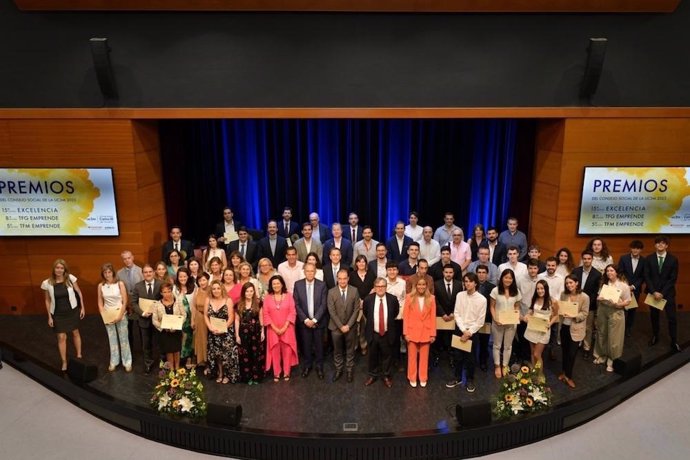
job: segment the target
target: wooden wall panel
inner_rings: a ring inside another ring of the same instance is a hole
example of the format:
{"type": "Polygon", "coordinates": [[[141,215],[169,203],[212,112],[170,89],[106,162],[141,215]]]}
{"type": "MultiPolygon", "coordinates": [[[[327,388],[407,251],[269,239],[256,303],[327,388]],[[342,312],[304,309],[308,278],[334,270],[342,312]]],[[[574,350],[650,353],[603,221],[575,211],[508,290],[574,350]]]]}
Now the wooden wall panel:
{"type": "Polygon", "coordinates": [[[157,127],[155,122],[135,122],[128,120],[35,119],[31,120],[0,120],[0,136],[2,167],[113,167],[120,234],[116,237],[0,238],[0,252],[12,255],[13,264],[4,264],[0,271],[1,285],[6,292],[0,296],[0,313],[11,313],[10,306],[18,307],[16,313],[45,313],[43,294],[39,287],[42,280],[48,277],[55,258],[64,258],[80,281],[89,313],[96,313],[96,287],[100,279],[100,265],[111,261],[118,269],[121,264],[120,254],[125,248],[135,253],[137,262],[146,263],[151,252],[159,254],[161,241],[165,239],[165,209],[160,168],[157,127]]]}
{"type": "MultiPolygon", "coordinates": [[[[541,122],[538,129],[537,142],[537,159],[533,189],[533,201],[530,234],[542,248],[542,255],[551,255],[559,248],[565,246],[570,248],[579,263],[579,255],[591,237],[577,235],[577,229],[584,166],[616,166],[673,165],[690,166],[690,118],[649,119],[643,118],[603,119],[567,119],[561,123],[550,121],[541,122]],[[556,150],[561,144],[559,191],[553,196],[559,217],[553,227],[537,224],[552,208],[553,204],[548,203],[543,205],[547,210],[540,209],[535,192],[545,190],[544,184],[551,180],[552,168],[544,167],[542,163],[554,157],[551,151],[556,150]]],[[[690,303],[690,235],[673,235],[670,250],[680,258],[680,271],[678,285],[678,303],[684,305],[690,303]]],[[[653,235],[630,235],[608,235],[604,238],[615,260],[628,251],[629,242],[635,238],[642,240],[645,246],[644,254],[653,252],[653,235]]]]}

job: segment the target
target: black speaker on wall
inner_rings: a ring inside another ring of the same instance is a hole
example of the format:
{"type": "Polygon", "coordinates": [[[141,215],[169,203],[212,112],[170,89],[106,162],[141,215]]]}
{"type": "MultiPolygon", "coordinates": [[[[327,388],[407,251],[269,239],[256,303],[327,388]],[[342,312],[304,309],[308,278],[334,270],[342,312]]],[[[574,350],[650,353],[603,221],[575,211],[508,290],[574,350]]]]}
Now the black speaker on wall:
{"type": "Polygon", "coordinates": [[[584,99],[589,99],[596,93],[603,69],[604,61],[608,42],[607,38],[590,38],[587,53],[587,59],[586,66],[580,90],[580,97],[584,99]]]}
{"type": "Polygon", "coordinates": [[[242,406],[230,404],[224,405],[209,403],[207,407],[207,423],[226,426],[234,428],[239,426],[242,418],[242,406]]]}
{"type": "Polygon", "coordinates": [[[456,417],[458,422],[461,427],[478,427],[488,425],[491,423],[491,406],[489,401],[479,401],[477,402],[469,402],[456,405],[456,417]]]}
{"type": "Polygon", "coordinates": [[[78,358],[69,358],[67,368],[67,373],[72,382],[81,385],[88,383],[96,379],[98,373],[97,366],[89,364],[78,358]]]}
{"type": "Polygon", "coordinates": [[[107,38],[90,38],[91,51],[98,82],[101,92],[106,100],[118,100],[118,93],[115,78],[110,59],[110,49],[107,38]]]}

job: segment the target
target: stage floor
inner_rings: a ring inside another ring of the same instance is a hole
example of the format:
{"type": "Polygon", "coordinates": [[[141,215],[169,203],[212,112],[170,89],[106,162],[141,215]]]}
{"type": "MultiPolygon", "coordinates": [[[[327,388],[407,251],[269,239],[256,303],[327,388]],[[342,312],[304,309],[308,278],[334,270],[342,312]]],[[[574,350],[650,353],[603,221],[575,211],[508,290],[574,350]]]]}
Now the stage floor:
{"type": "MultiPolygon", "coordinates": [[[[410,435],[452,430],[456,427],[455,404],[492,399],[498,388],[498,381],[494,378],[490,361],[488,373],[476,368],[475,379],[477,390],[473,395],[466,392],[463,385],[449,390],[444,384],[454,376],[447,360],[442,360],[439,367],[430,369],[429,385],[425,388],[411,388],[407,382],[405,371],[395,371],[391,390],[379,382],[369,387],[362,385],[366,379],[366,357],[358,355],[354,382],[348,384],[343,377],[333,384],[330,380],[333,372],[332,357],[327,357],[325,365],[326,378],[320,381],[313,371],[308,378],[301,378],[299,370],[293,369],[292,381],[275,383],[270,378],[255,387],[242,384],[221,385],[203,378],[208,402],[222,404],[241,404],[243,408],[242,428],[254,431],[267,431],[287,434],[410,435]],[[356,430],[345,430],[344,424],[356,424],[356,430]]],[[[134,371],[126,374],[121,367],[113,373],[107,371],[109,350],[105,329],[99,316],[89,316],[80,324],[85,360],[98,366],[100,376],[88,386],[115,399],[141,407],[146,407],[157,378],[155,373],[144,375],[140,342],[134,344],[134,371]]],[[[0,339],[58,371],[60,363],[53,334],[47,325],[45,316],[4,316],[0,317],[0,339]]],[[[556,406],[586,397],[620,381],[621,377],[583,359],[579,352],[574,372],[577,389],[571,390],[556,379],[561,367],[559,348],[557,361],[548,360],[548,348],[545,354],[545,374],[554,394],[553,401],[556,406]]],[[[641,352],[643,367],[653,365],[670,354],[668,338],[663,317],[661,342],[653,348],[646,347],[651,332],[648,315],[640,312],[637,316],[633,337],[626,339],[625,350],[641,352]]],[[[690,340],[690,314],[679,311],[679,340],[682,345],[690,340]]]]}

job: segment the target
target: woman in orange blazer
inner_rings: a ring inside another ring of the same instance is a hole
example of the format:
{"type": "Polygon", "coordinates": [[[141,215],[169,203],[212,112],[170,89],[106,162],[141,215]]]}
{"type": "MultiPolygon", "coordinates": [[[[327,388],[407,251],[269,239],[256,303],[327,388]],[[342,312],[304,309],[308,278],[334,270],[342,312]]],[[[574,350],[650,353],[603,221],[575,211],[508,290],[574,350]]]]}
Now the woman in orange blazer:
{"type": "Polygon", "coordinates": [[[419,278],[416,283],[414,290],[406,297],[403,309],[403,338],[407,342],[408,362],[407,376],[411,386],[416,388],[418,376],[421,387],[426,387],[428,378],[428,360],[430,345],[435,341],[436,331],[436,307],[435,298],[428,290],[426,278],[419,278]],[[419,361],[417,356],[419,353],[419,361]]]}

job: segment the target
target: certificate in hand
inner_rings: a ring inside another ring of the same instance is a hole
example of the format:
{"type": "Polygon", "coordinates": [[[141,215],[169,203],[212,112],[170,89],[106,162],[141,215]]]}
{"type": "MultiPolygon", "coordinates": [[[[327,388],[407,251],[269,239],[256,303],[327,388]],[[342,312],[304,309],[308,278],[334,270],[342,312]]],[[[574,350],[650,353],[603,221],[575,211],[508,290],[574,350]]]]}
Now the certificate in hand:
{"type": "Polygon", "coordinates": [[[441,317],[436,317],[436,329],[439,330],[454,330],[456,325],[455,321],[453,320],[447,322],[441,317]]]}
{"type": "Polygon", "coordinates": [[[621,291],[613,286],[608,284],[604,284],[601,289],[599,296],[613,303],[617,303],[621,296],[621,291]]]}
{"type": "Polygon", "coordinates": [[[172,315],[164,314],[161,323],[161,329],[166,330],[181,330],[184,322],[184,315],[172,315]]]}
{"type": "Polygon", "coordinates": [[[147,313],[153,313],[157,308],[159,301],[141,298],[139,300],[139,306],[142,311],[142,313],[146,314],[147,313]]]}
{"type": "Polygon", "coordinates": [[[559,307],[559,315],[565,317],[567,314],[567,317],[573,318],[577,316],[579,308],[579,304],[576,302],[563,301],[559,301],[558,305],[559,307]]]}
{"type": "Polygon", "coordinates": [[[116,321],[118,318],[120,314],[120,308],[115,308],[117,309],[104,309],[101,314],[104,324],[110,324],[116,321]]]}
{"type": "Polygon", "coordinates": [[[629,310],[634,309],[639,307],[639,305],[635,296],[631,294],[631,301],[629,305],[625,307],[625,310],[629,310]]]}
{"type": "Polygon", "coordinates": [[[480,328],[478,332],[484,334],[491,334],[491,323],[486,322],[481,328],[480,328]]]}
{"type": "Polygon", "coordinates": [[[469,352],[471,352],[472,344],[472,340],[470,339],[464,342],[460,339],[460,336],[454,335],[453,334],[452,339],[451,346],[462,351],[469,352]]]}
{"type": "Polygon", "coordinates": [[[659,310],[664,310],[666,303],[666,299],[656,300],[654,297],[651,293],[646,296],[644,303],[650,306],[659,310]]]}
{"type": "Polygon", "coordinates": [[[225,232],[224,235],[224,239],[226,244],[239,239],[237,232],[232,231],[234,232],[225,232]]]}
{"type": "Polygon", "coordinates": [[[549,319],[539,316],[534,315],[529,317],[528,321],[527,328],[536,332],[544,333],[548,331],[549,327],[549,319]]]}
{"type": "Polygon", "coordinates": [[[519,311],[512,308],[505,309],[498,310],[497,314],[498,318],[497,317],[498,321],[504,325],[519,324],[520,319],[519,316],[519,311]]]}
{"type": "Polygon", "coordinates": [[[213,328],[221,333],[226,333],[228,332],[227,321],[221,318],[212,317],[210,320],[211,325],[213,328]]]}

